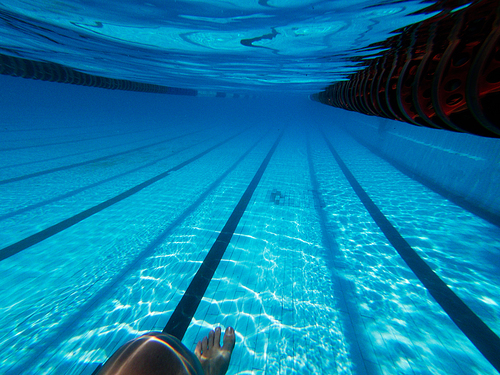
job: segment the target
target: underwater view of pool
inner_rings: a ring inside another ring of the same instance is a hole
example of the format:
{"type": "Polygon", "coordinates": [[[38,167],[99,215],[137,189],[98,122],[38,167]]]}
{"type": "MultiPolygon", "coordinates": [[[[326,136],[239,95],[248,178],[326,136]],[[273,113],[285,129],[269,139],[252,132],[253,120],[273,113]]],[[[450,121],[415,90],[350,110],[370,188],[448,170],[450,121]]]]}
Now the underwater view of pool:
{"type": "Polygon", "coordinates": [[[94,374],[121,345],[147,332],[164,331],[180,338],[189,351],[214,328],[235,328],[236,342],[227,374],[497,374],[499,361],[492,360],[500,332],[500,140],[420,127],[336,109],[310,100],[309,95],[361,68],[358,63],[345,57],[368,58],[378,52],[367,48],[397,29],[429,17],[421,1],[157,1],[24,1],[0,2],[0,54],[71,67],[86,74],[193,90],[198,94],[169,95],[104,89],[0,75],[0,360],[1,374],[94,374]]]}

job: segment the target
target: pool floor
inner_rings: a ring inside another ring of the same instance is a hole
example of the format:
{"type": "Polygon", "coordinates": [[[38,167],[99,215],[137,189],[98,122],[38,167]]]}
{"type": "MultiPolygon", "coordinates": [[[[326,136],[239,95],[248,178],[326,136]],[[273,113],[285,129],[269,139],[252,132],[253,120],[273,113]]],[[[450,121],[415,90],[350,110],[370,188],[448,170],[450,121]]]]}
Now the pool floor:
{"type": "Polygon", "coordinates": [[[222,119],[167,121],[165,126],[144,123],[127,129],[94,127],[87,125],[25,125],[24,131],[5,129],[1,147],[0,215],[2,247],[12,250],[0,263],[0,347],[2,354],[0,373],[90,374],[123,343],[145,332],[163,329],[209,251],[276,141],[277,146],[257,185],[184,336],[183,342],[190,350],[212,328],[234,326],[237,340],[228,374],[495,374],[496,370],[457,327],[394,249],[353,190],[327,145],[326,138],[379,209],[426,263],[496,334],[500,334],[500,265],[491,261],[500,248],[500,229],[459,207],[398,171],[393,165],[370,152],[333,122],[321,123],[291,114],[281,122],[259,115],[243,121],[228,114],[222,119]]]}

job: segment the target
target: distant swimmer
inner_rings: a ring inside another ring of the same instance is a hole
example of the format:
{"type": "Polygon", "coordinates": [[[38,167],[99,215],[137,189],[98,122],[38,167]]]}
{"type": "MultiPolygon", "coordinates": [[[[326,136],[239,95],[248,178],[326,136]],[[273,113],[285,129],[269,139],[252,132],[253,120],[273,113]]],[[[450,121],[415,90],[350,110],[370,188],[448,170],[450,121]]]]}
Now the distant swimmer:
{"type": "Polygon", "coordinates": [[[226,374],[235,342],[235,330],[231,327],[227,328],[223,337],[223,346],[220,345],[221,335],[221,328],[217,326],[215,330],[210,331],[209,335],[198,342],[193,353],[186,348],[178,339],[169,334],[157,332],[151,332],[141,336],[121,346],[109,359],[97,373],[97,375],[220,375],[226,374]]]}

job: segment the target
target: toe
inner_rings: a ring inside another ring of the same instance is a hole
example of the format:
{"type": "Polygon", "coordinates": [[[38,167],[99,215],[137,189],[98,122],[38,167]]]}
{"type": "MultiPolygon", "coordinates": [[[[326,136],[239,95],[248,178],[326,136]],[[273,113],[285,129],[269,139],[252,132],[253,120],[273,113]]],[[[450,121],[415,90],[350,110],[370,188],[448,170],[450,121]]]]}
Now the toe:
{"type": "Polygon", "coordinates": [[[212,330],[211,330],[208,337],[208,345],[210,350],[213,346],[214,348],[214,342],[215,332],[212,330]]]}
{"type": "Polygon", "coordinates": [[[204,337],[202,341],[202,346],[201,344],[202,350],[202,352],[205,353],[208,349],[208,337],[204,337]]]}
{"type": "Polygon", "coordinates": [[[214,347],[216,348],[220,348],[221,329],[220,326],[219,328],[218,326],[215,330],[214,339],[214,347]]]}
{"type": "Polygon", "coordinates": [[[199,341],[197,344],[195,349],[194,352],[196,356],[200,361],[201,359],[202,345],[202,341],[199,341]]]}
{"type": "Polygon", "coordinates": [[[223,349],[232,352],[233,349],[235,345],[235,332],[233,328],[232,327],[228,327],[225,332],[223,339],[223,349]]]}

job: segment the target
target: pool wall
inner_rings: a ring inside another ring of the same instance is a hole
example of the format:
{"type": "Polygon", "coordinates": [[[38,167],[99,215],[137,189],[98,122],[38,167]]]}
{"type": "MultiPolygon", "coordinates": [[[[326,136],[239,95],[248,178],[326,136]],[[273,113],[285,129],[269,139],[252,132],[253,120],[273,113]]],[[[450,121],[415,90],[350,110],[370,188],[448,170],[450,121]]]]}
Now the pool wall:
{"type": "Polygon", "coordinates": [[[343,127],[359,141],[403,171],[408,174],[415,174],[425,184],[449,198],[491,221],[498,223],[500,208],[500,186],[497,182],[500,176],[500,142],[496,139],[458,133],[435,129],[422,128],[391,120],[381,118],[377,119],[378,123],[371,121],[371,117],[340,110],[334,116],[343,127]]]}

